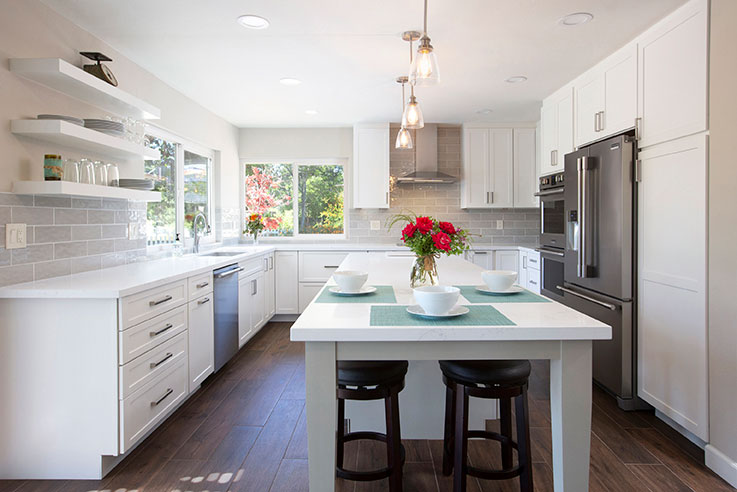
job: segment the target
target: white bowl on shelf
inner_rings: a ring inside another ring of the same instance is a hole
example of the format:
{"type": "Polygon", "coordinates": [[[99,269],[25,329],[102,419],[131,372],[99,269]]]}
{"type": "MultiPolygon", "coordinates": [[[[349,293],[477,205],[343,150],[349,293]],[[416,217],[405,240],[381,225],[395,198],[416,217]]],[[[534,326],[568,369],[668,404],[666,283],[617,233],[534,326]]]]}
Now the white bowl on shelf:
{"type": "Polygon", "coordinates": [[[367,280],[368,276],[368,272],[356,271],[347,271],[337,271],[333,273],[333,277],[341,292],[346,293],[358,293],[367,280]]]}
{"type": "Polygon", "coordinates": [[[452,286],[421,286],[413,289],[414,296],[416,301],[422,308],[427,315],[442,315],[448,313],[457,303],[460,293],[460,289],[452,286]]]}
{"type": "Polygon", "coordinates": [[[484,282],[491,291],[499,292],[509,290],[518,278],[518,273],[514,271],[500,270],[489,270],[482,272],[481,276],[484,282]]]}

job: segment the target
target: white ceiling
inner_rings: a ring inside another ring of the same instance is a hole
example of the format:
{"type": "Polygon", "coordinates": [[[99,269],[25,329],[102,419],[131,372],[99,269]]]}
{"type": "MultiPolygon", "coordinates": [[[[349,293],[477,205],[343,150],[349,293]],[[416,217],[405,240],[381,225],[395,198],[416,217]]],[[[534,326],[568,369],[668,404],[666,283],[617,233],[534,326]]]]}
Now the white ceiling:
{"type": "MultiPolygon", "coordinates": [[[[349,125],[361,121],[399,121],[401,109],[400,87],[393,80],[407,71],[410,47],[399,38],[402,31],[421,28],[423,0],[43,0],[46,4],[101,39],[173,87],[239,127],[280,127],[349,125]],[[240,14],[256,14],[268,18],[272,25],[264,31],[242,28],[235,20],[240,14]],[[278,82],[281,77],[296,77],[304,82],[297,87],[285,87],[278,82]],[[307,109],[319,110],[319,115],[305,115],[307,109]]],[[[686,1],[677,0],[430,0],[428,30],[439,61],[441,82],[436,86],[416,90],[426,121],[440,122],[537,120],[539,101],[686,1]],[[558,22],[563,15],[581,11],[593,12],[595,20],[577,27],[562,27],[558,22]],[[513,75],[526,75],[529,81],[511,85],[504,80],[513,75]],[[475,113],[484,107],[494,110],[489,116],[475,113]]]]}

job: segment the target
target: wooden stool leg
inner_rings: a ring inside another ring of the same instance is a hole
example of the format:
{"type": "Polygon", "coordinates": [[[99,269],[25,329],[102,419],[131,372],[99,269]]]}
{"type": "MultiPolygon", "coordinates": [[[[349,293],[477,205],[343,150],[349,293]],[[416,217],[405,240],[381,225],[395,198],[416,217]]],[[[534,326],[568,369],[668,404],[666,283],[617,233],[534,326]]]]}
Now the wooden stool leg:
{"type": "Polygon", "coordinates": [[[467,454],[468,438],[467,434],[468,430],[468,398],[464,385],[455,384],[455,425],[454,448],[454,492],[466,492],[467,458],[467,454]]]}
{"type": "Polygon", "coordinates": [[[389,488],[391,492],[402,492],[402,474],[401,451],[401,433],[399,416],[398,393],[392,390],[390,397],[385,398],[385,411],[387,442],[387,464],[392,470],[389,480],[389,488]]]}
{"type": "Polygon", "coordinates": [[[515,398],[516,421],[517,429],[518,457],[522,472],[520,476],[520,488],[521,492],[533,492],[533,480],[530,441],[529,428],[529,417],[527,395],[527,383],[522,387],[522,393],[515,398]]]}
{"type": "MultiPolygon", "coordinates": [[[[511,398],[499,398],[500,414],[500,434],[506,437],[511,441],[512,439],[512,425],[511,402],[511,398]]],[[[513,466],[513,449],[510,443],[505,444],[503,442],[501,446],[502,462],[503,469],[511,469],[513,466]]]]}
{"type": "Polygon", "coordinates": [[[338,398],[337,427],[337,454],[336,463],[338,468],[343,468],[344,460],[344,444],[342,440],[345,434],[345,400],[338,398]]]}
{"type": "Polygon", "coordinates": [[[446,386],[445,421],[444,429],[443,452],[443,458],[442,471],[443,475],[447,476],[451,475],[453,468],[453,451],[454,445],[455,407],[454,397],[455,395],[455,390],[448,386],[446,386]]]}

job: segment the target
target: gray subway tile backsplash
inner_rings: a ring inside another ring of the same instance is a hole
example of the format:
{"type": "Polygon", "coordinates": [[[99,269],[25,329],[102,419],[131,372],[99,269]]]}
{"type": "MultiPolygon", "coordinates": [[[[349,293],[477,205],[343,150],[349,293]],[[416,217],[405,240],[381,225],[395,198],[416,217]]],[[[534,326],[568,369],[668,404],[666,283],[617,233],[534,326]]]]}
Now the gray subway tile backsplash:
{"type": "MultiPolygon", "coordinates": [[[[24,223],[28,225],[50,225],[54,224],[54,209],[48,208],[22,207],[13,207],[11,211],[11,220],[15,223],[24,223]]],[[[56,209],[60,211],[65,209],[56,209]]]]}
{"type": "Polygon", "coordinates": [[[71,227],[71,240],[94,240],[102,238],[101,231],[101,225],[76,225],[71,227]]]}
{"type": "Polygon", "coordinates": [[[72,231],[71,226],[61,225],[63,226],[34,226],[34,243],[52,243],[68,241],[72,240],[72,231]]]}
{"type": "Polygon", "coordinates": [[[115,217],[115,212],[111,210],[88,210],[88,224],[110,224],[114,223],[115,217]]]}
{"type": "Polygon", "coordinates": [[[60,208],[58,209],[54,209],[54,218],[56,224],[87,224],[88,210],[72,209],[66,209],[60,208]]]}
{"type": "Polygon", "coordinates": [[[69,197],[43,196],[34,196],[34,207],[39,207],[70,208],[72,199],[69,197]]]}
{"type": "Polygon", "coordinates": [[[59,260],[37,263],[34,264],[34,280],[39,280],[71,274],[71,260],[67,259],[59,260]]]}
{"type": "Polygon", "coordinates": [[[54,244],[54,258],[59,259],[88,256],[88,252],[87,241],[78,241],[76,242],[63,242],[54,244]]]}

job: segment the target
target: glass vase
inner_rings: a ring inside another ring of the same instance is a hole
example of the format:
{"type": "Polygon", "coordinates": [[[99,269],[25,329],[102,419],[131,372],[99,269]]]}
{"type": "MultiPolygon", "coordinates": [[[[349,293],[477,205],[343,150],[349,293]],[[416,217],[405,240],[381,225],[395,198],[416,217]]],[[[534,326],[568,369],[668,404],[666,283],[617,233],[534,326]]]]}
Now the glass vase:
{"type": "Polygon", "coordinates": [[[258,233],[254,233],[253,236],[253,245],[256,246],[259,244],[259,235],[258,233]]]}
{"type": "Polygon", "coordinates": [[[410,279],[410,284],[411,288],[429,285],[438,285],[439,283],[436,260],[435,256],[431,255],[424,256],[417,256],[413,264],[410,279]]]}

